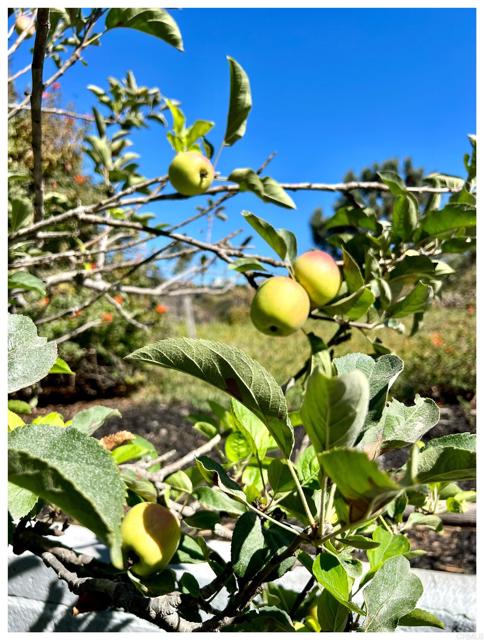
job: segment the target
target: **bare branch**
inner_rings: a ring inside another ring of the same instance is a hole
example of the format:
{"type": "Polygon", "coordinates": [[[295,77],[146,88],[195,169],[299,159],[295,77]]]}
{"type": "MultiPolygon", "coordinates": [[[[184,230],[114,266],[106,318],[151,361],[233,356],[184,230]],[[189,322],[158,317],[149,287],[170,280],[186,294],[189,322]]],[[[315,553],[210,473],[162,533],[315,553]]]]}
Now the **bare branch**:
{"type": "Polygon", "coordinates": [[[130,324],[141,330],[145,331],[149,331],[149,327],[145,324],[138,321],[122,307],[123,306],[108,294],[107,293],[106,298],[116,309],[121,316],[130,324]]]}
{"type": "Polygon", "coordinates": [[[151,479],[158,482],[162,481],[168,476],[193,462],[197,457],[211,451],[221,440],[220,434],[217,434],[210,440],[199,447],[191,451],[178,460],[164,467],[159,471],[151,475],[151,479]]]}
{"type": "MultiPolygon", "coordinates": [[[[31,69],[31,63],[30,63],[18,71],[13,75],[8,78],[8,83],[13,82],[21,76],[26,73],[31,69]]],[[[15,107],[15,105],[13,104],[9,104],[8,107],[9,109],[15,107]]],[[[30,109],[30,107],[27,108],[30,109]]]]}
{"type": "Polygon", "coordinates": [[[93,320],[86,323],[80,326],[68,333],[60,337],[55,340],[56,344],[60,344],[69,340],[73,338],[90,329],[100,325],[103,321],[98,319],[99,320],[93,320]]]}

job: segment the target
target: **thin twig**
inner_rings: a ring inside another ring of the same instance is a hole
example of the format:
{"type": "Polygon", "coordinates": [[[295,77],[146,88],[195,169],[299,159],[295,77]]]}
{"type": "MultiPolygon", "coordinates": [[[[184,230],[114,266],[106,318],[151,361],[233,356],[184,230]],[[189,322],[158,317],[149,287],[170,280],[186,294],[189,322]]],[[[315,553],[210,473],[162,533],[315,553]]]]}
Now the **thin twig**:
{"type": "Polygon", "coordinates": [[[80,326],[68,333],[63,335],[55,340],[58,345],[71,339],[90,329],[100,325],[103,321],[98,319],[99,320],[93,320],[86,323],[80,326]]]}
{"type": "Polygon", "coordinates": [[[212,439],[188,453],[178,460],[164,467],[159,471],[153,474],[152,475],[151,479],[155,481],[162,481],[170,475],[192,463],[196,458],[212,450],[221,440],[220,434],[216,434],[212,439]]]}

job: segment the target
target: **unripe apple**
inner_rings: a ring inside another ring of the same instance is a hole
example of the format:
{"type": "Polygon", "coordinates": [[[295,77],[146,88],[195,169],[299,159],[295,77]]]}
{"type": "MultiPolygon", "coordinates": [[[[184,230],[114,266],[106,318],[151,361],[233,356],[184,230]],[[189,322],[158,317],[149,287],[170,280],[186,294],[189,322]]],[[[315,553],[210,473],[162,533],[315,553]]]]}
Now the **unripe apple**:
{"type": "Polygon", "coordinates": [[[214,169],[209,159],[198,151],[185,151],[177,154],[170,165],[168,172],[170,181],[173,186],[179,193],[189,196],[203,194],[210,186],[214,178],[214,169]]]}
{"type": "Polygon", "coordinates": [[[27,37],[31,37],[35,32],[35,28],[33,20],[24,14],[19,14],[16,19],[15,26],[16,33],[19,35],[28,29],[27,37]]]}
{"type": "Polygon", "coordinates": [[[307,319],[310,309],[310,303],[309,298],[304,288],[293,279],[285,276],[276,276],[265,281],[256,292],[251,305],[251,319],[256,328],[263,333],[274,336],[287,336],[293,333],[301,327],[307,319]]]}
{"type": "Polygon", "coordinates": [[[166,508],[156,503],[144,502],[133,506],[125,517],[121,526],[122,546],[124,552],[134,552],[139,560],[130,568],[137,576],[145,577],[162,570],[167,566],[177,549],[180,539],[180,526],[176,517],[166,508]]]}
{"type": "Polygon", "coordinates": [[[341,275],[338,266],[333,258],[326,252],[319,250],[313,250],[305,253],[296,258],[293,264],[294,275],[296,279],[304,288],[307,292],[311,301],[312,307],[317,308],[323,306],[333,299],[337,294],[341,285],[341,275]]]}

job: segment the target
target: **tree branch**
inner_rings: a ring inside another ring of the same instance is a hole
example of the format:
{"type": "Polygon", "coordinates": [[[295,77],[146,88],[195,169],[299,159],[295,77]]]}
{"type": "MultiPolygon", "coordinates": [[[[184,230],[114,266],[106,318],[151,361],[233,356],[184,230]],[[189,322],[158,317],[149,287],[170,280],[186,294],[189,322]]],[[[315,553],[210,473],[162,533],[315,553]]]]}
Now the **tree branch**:
{"type": "Polygon", "coordinates": [[[41,110],[43,87],[43,73],[45,53],[49,28],[49,9],[45,9],[39,8],[37,13],[36,32],[32,63],[32,83],[31,106],[32,140],[33,162],[34,204],[34,223],[43,219],[43,204],[44,194],[42,164],[42,114],[41,110]]]}

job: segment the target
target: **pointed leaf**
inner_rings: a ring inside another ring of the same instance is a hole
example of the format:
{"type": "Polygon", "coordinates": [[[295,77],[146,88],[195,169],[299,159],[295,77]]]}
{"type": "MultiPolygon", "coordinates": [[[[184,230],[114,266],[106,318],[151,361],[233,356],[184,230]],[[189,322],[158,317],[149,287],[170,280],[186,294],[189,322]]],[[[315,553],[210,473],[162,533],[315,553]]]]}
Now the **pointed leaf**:
{"type": "Polygon", "coordinates": [[[214,341],[183,338],[173,338],[160,341],[152,345],[139,349],[128,356],[128,358],[146,362],[187,373],[203,380],[230,394],[254,413],[263,421],[283,452],[289,457],[292,450],[294,439],[293,430],[289,420],[286,401],[280,387],[272,376],[257,362],[235,347],[214,341]]]}
{"type": "Polygon", "coordinates": [[[166,42],[183,52],[183,43],[181,34],[177,24],[170,14],[163,9],[157,8],[111,8],[106,17],[106,28],[110,29],[124,27],[134,29],[154,36],[166,42]]]}
{"type": "Polygon", "coordinates": [[[230,69],[230,88],[229,109],[226,130],[224,137],[224,143],[227,147],[232,145],[245,135],[246,125],[248,116],[252,107],[252,102],[250,85],[248,76],[244,70],[238,62],[229,56],[227,56],[230,69]]]}
{"type": "Polygon", "coordinates": [[[321,453],[319,457],[325,472],[338,487],[341,494],[347,499],[354,500],[361,498],[366,498],[370,499],[382,495],[392,495],[399,491],[400,487],[390,476],[380,469],[376,462],[370,460],[366,454],[358,450],[341,448],[321,453]]]}
{"type": "Polygon", "coordinates": [[[447,233],[454,230],[470,228],[476,226],[476,207],[465,204],[453,204],[446,205],[442,210],[431,211],[422,219],[421,223],[422,229],[431,235],[438,235],[447,233]]]}
{"type": "Polygon", "coordinates": [[[369,387],[367,378],[362,372],[356,369],[344,375],[332,378],[325,376],[319,367],[315,367],[308,380],[304,400],[300,411],[305,430],[317,453],[339,446],[351,446],[356,442],[364,423],[368,407],[369,395],[369,387]]]}
{"type": "Polygon", "coordinates": [[[297,245],[295,236],[290,232],[285,229],[275,229],[270,223],[248,211],[245,211],[241,213],[245,219],[278,255],[283,260],[290,259],[297,251],[297,245]]]}

